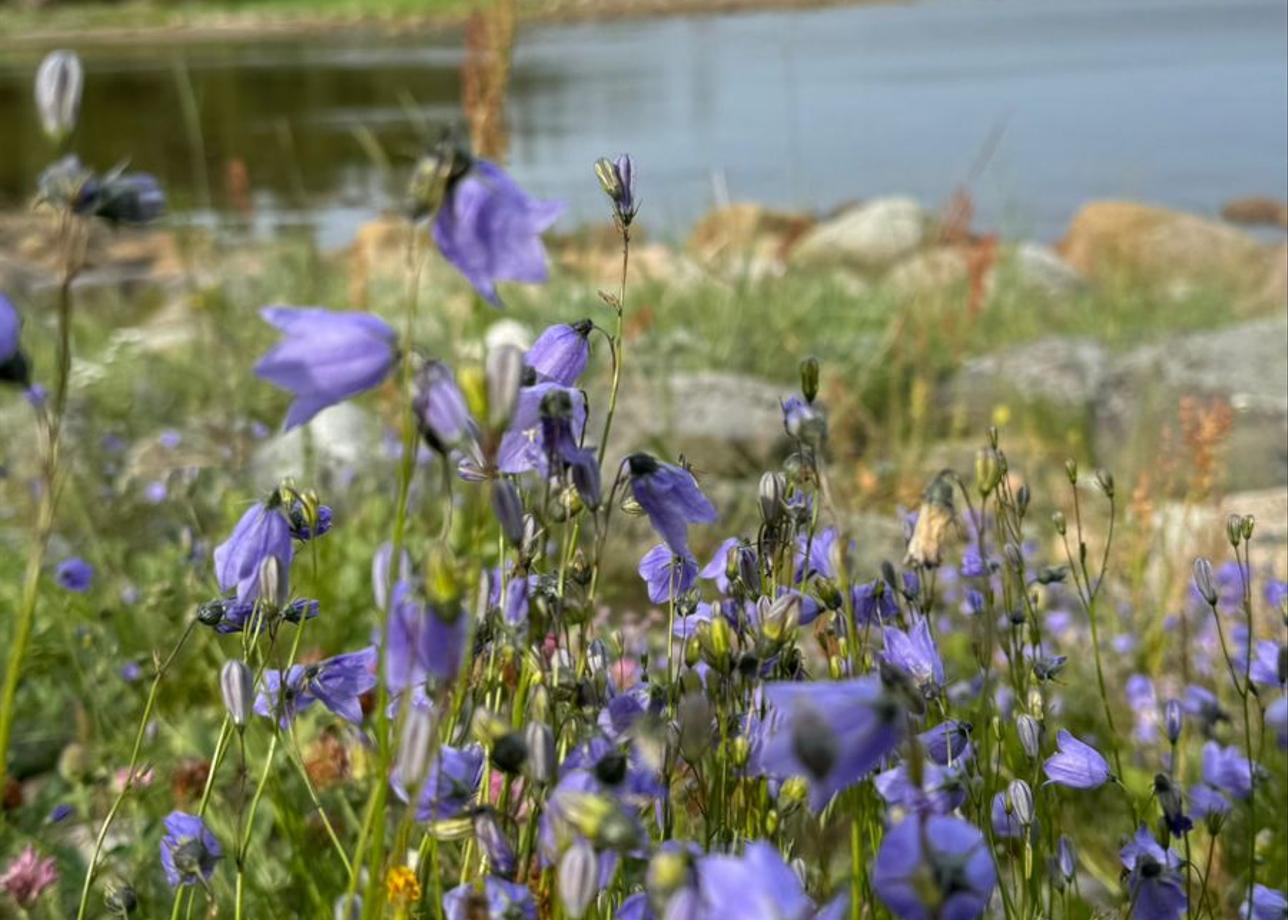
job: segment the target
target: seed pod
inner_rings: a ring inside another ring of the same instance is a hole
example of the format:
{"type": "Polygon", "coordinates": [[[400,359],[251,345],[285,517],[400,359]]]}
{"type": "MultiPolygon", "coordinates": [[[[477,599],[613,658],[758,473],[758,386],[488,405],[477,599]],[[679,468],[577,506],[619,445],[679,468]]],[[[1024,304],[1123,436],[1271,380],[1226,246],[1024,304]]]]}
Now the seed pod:
{"type": "Polygon", "coordinates": [[[221,667],[220,684],[225,707],[234,725],[239,729],[243,728],[248,720],[254,696],[253,679],[249,668],[239,659],[230,659],[221,667]]]}
{"type": "Polygon", "coordinates": [[[83,69],[79,58],[73,51],[55,50],[45,56],[38,68],[35,83],[35,100],[42,127],[48,137],[56,143],[60,143],[68,137],[75,128],[79,113],[83,87],[83,69]]]}

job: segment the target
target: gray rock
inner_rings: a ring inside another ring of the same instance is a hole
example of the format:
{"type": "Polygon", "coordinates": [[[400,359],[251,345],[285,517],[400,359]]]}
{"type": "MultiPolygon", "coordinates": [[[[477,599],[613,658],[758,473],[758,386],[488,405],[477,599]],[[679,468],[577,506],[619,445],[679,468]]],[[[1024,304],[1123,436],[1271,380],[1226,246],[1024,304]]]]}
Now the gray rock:
{"type": "Polygon", "coordinates": [[[966,250],[960,247],[942,246],[914,253],[889,270],[881,282],[898,295],[905,297],[932,297],[963,290],[970,277],[970,264],[966,250]]]}
{"type": "MultiPolygon", "coordinates": [[[[632,376],[623,380],[611,436],[610,463],[637,449],[650,449],[672,459],[682,453],[700,470],[720,475],[740,475],[760,472],[778,460],[786,451],[786,438],[782,421],[780,399],[790,392],[790,386],[779,387],[759,379],[733,374],[706,371],[696,373],[680,372],[654,379],[632,376]]],[[[602,429],[602,414],[606,407],[606,398],[595,409],[589,431],[595,440],[602,429]]]]}
{"type": "Polygon", "coordinates": [[[868,273],[880,273],[920,248],[926,240],[929,217],[919,203],[908,197],[888,197],[874,200],[847,210],[807,231],[791,251],[790,264],[794,267],[852,266],[868,273]]]}
{"type": "Polygon", "coordinates": [[[317,484],[336,482],[355,470],[366,476],[380,475],[379,469],[392,466],[392,461],[383,449],[383,428],[374,414],[350,402],[343,402],[323,411],[306,425],[268,439],[255,450],[250,466],[256,486],[269,486],[288,476],[302,478],[306,473],[306,456],[311,450],[317,484]]]}
{"type": "Polygon", "coordinates": [[[1190,334],[1136,349],[1115,360],[1104,381],[1095,408],[1094,445],[1106,462],[1135,465],[1149,460],[1163,425],[1175,425],[1179,403],[1185,397],[1224,403],[1233,411],[1233,424],[1224,448],[1229,488],[1244,490],[1268,488],[1288,483],[1288,327],[1288,320],[1281,316],[1221,329],[1190,334]]]}
{"type": "Polygon", "coordinates": [[[950,379],[943,392],[946,408],[973,430],[988,424],[998,404],[1018,407],[1039,405],[1046,409],[1073,416],[1086,413],[1099,392],[1109,365],[1109,355],[1102,345],[1090,339],[1054,337],[1024,344],[1008,350],[971,359],[950,379]]]}
{"type": "Polygon", "coordinates": [[[1034,242],[1025,242],[1016,246],[1009,261],[1003,268],[1019,286],[1053,298],[1074,293],[1086,287],[1088,281],[1080,272],[1068,263],[1053,248],[1034,242]]]}

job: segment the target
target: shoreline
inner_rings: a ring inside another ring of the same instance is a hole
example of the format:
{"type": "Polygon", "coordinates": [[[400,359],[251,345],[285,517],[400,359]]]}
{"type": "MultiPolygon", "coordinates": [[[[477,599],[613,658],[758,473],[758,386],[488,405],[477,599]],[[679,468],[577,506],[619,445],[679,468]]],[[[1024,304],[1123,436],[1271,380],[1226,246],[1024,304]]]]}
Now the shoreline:
{"type": "MultiPolygon", "coordinates": [[[[278,10],[231,12],[224,10],[196,12],[127,8],[114,18],[127,20],[126,24],[39,29],[26,28],[20,17],[39,14],[0,12],[0,49],[39,49],[61,45],[108,46],[141,41],[173,41],[195,44],[211,41],[257,42],[293,37],[355,34],[396,37],[427,31],[448,31],[464,27],[475,7],[466,2],[457,9],[444,9],[430,13],[376,12],[289,13],[278,10]],[[131,14],[156,16],[157,22],[128,23],[131,14]]],[[[560,25],[673,17],[701,17],[756,12],[789,12],[852,6],[905,5],[913,0],[606,0],[521,0],[516,11],[520,25],[560,25]]],[[[71,9],[54,15],[72,17],[71,9]]],[[[92,11],[103,12],[103,7],[91,7],[92,11]]]]}

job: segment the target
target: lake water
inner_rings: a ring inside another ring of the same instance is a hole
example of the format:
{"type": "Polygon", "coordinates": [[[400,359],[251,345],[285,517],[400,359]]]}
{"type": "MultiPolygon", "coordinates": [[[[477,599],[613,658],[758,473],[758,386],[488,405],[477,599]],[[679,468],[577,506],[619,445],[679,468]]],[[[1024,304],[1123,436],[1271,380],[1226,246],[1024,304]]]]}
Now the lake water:
{"type": "MultiPolygon", "coordinates": [[[[750,199],[815,210],[878,194],[909,193],[934,206],[966,183],[976,201],[977,226],[1053,239],[1079,204],[1091,198],[1130,197],[1213,214],[1231,196],[1288,195],[1288,4],[1277,0],[935,0],[923,3],[519,28],[508,106],[512,169],[532,191],[569,202],[565,227],[606,216],[590,167],[595,157],[627,150],[636,156],[645,223],[653,232],[676,236],[719,199],[750,199]]],[[[100,168],[126,158],[164,179],[177,209],[205,217],[235,207],[225,188],[230,161],[241,163],[251,191],[248,227],[257,233],[303,223],[328,244],[342,244],[360,222],[390,201],[399,183],[374,166],[356,135],[369,130],[396,163],[406,163],[418,147],[400,96],[411,94],[423,116],[438,123],[460,119],[462,35],[452,32],[397,39],[348,33],[303,41],[118,46],[82,49],[88,72],[79,151],[100,168]],[[204,158],[186,130],[179,86],[187,84],[198,99],[204,158]]],[[[49,154],[31,111],[30,82],[39,51],[0,51],[0,205],[20,204],[49,154]]]]}

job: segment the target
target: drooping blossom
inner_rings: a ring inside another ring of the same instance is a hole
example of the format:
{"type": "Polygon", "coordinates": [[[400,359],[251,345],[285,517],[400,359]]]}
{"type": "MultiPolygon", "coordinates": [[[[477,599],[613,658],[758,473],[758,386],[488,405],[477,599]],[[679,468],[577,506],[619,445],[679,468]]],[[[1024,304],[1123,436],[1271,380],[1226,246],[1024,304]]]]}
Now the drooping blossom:
{"type": "Polygon", "coordinates": [[[0,876],[0,890],[6,894],[25,910],[33,907],[43,892],[57,883],[58,875],[55,860],[51,857],[41,857],[33,846],[28,845],[12,860],[0,876]]]}
{"type": "Polygon", "coordinates": [[[689,556],[687,528],[690,523],[712,523],[716,518],[715,508],[702,492],[692,474],[681,467],[660,462],[649,454],[637,453],[627,458],[632,495],[648,516],[654,528],[675,554],[689,556]]]}
{"type": "Polygon", "coordinates": [[[548,327],[534,343],[525,356],[526,363],[543,379],[568,387],[572,387],[585,369],[589,358],[589,336],[594,324],[588,319],[571,324],[558,324],[548,327]]]}
{"type": "Polygon", "coordinates": [[[567,418],[570,436],[574,443],[580,442],[587,417],[585,397],[581,391],[564,387],[554,382],[542,382],[521,389],[508,427],[497,451],[496,464],[501,473],[518,474],[534,470],[544,475],[548,473],[550,451],[555,445],[547,445],[544,439],[542,406],[552,393],[560,392],[566,395],[568,400],[567,418]]]}
{"type": "Polygon", "coordinates": [[[360,697],[375,686],[376,651],[369,647],[358,652],[341,654],[310,665],[292,665],[284,682],[279,670],[264,671],[259,694],[255,700],[254,711],[263,718],[278,717],[282,728],[286,729],[297,715],[316,702],[321,702],[328,710],[355,725],[360,725],[364,719],[360,697]]]}
{"type": "Polygon", "coordinates": [[[1273,732],[1280,750],[1288,750],[1288,696],[1281,695],[1268,706],[1265,713],[1265,728],[1273,732]]]}
{"type": "Polygon", "coordinates": [[[1127,872],[1125,883],[1131,902],[1133,920],[1176,920],[1186,912],[1187,898],[1180,868],[1183,863],[1177,854],[1160,846],[1147,828],[1142,826],[1131,841],[1120,850],[1120,858],[1127,872]]]}
{"type": "Polygon", "coordinates": [[[20,346],[21,318],[9,299],[0,292],[0,383],[11,383],[27,388],[30,384],[30,369],[27,359],[20,346]]]}
{"type": "Polygon", "coordinates": [[[200,817],[179,811],[172,811],[163,822],[167,832],[160,842],[160,857],[169,885],[173,888],[184,886],[203,884],[210,879],[219,860],[222,856],[222,849],[218,841],[200,817]]]}
{"type": "Polygon", "coordinates": [[[878,792],[888,805],[906,810],[925,813],[948,814],[957,809],[965,801],[967,789],[965,779],[960,770],[929,763],[921,765],[921,784],[915,783],[906,763],[877,774],[874,781],[878,792]]]}
{"type": "Polygon", "coordinates": [[[80,557],[72,557],[61,562],[56,568],[55,579],[59,586],[66,590],[78,593],[84,593],[91,587],[94,574],[94,567],[80,557]]]}
{"type": "Polygon", "coordinates": [[[433,222],[432,234],[441,255],[458,270],[483,298],[496,307],[503,306],[495,285],[499,281],[538,283],[548,278],[545,250],[540,237],[558,218],[565,208],[561,202],[537,200],[527,195],[503,169],[489,162],[475,159],[466,173],[451,184],[433,222]]]}
{"type": "Polygon", "coordinates": [[[1107,761],[1095,748],[1080,740],[1062,728],[1057,735],[1057,752],[1044,762],[1044,770],[1050,783],[1077,789],[1092,789],[1100,786],[1110,779],[1111,774],[1107,761]]]}
{"type": "Polygon", "coordinates": [[[283,571],[289,570],[293,555],[293,545],[290,525],[276,500],[266,503],[256,503],[244,513],[228,538],[214,550],[213,557],[218,585],[222,591],[236,590],[237,600],[244,602],[254,601],[259,595],[259,576],[261,564],[269,557],[275,557],[283,571]]]}
{"type": "Polygon", "coordinates": [[[255,367],[256,375],[292,393],[295,397],[285,419],[284,431],[308,422],[323,409],[378,386],[390,372],[397,358],[396,333],[387,323],[370,313],[344,312],[308,307],[302,308],[275,306],[261,309],[261,317],[284,334],[281,342],[268,351],[255,367]]]}
{"type": "Polygon", "coordinates": [[[1025,826],[1021,823],[1013,810],[1007,808],[1005,792],[998,791],[993,797],[990,812],[990,820],[994,836],[1000,839],[1022,839],[1027,833],[1025,826]]]}
{"type": "Polygon", "coordinates": [[[1285,892],[1270,888],[1260,883],[1255,883],[1251,894],[1240,907],[1240,920],[1284,920],[1288,915],[1288,897],[1285,892]]]}
{"type": "Polygon", "coordinates": [[[711,559],[699,572],[700,578],[713,580],[718,591],[728,593],[731,589],[730,572],[734,572],[748,589],[755,592],[760,586],[760,577],[755,548],[746,541],[737,537],[732,537],[725,540],[718,546],[711,559]]]}
{"type": "Polygon", "coordinates": [[[713,920],[720,917],[759,918],[763,920],[806,920],[813,915],[814,904],[804,892],[800,879],[784,861],[777,848],[764,840],[750,842],[741,856],[715,854],[702,857],[697,864],[698,892],[704,912],[701,916],[713,920]]]}
{"type": "Polygon", "coordinates": [[[1205,783],[1238,799],[1247,799],[1252,793],[1254,778],[1258,770],[1257,765],[1249,761],[1237,748],[1230,746],[1223,746],[1214,741],[1209,741],[1204,746],[1202,754],[1202,775],[1205,783]]]}
{"type": "Polygon", "coordinates": [[[803,776],[809,783],[812,808],[820,811],[835,794],[868,776],[895,748],[904,734],[904,718],[897,702],[874,675],[845,681],[806,683],[776,682],[765,685],[764,694],[772,709],[753,745],[753,766],[763,773],[780,778],[803,776]]]}
{"type": "Polygon", "coordinates": [[[971,723],[954,720],[947,720],[922,733],[918,737],[931,760],[943,767],[969,760],[974,754],[970,739],[971,723]]]}
{"type": "Polygon", "coordinates": [[[415,393],[412,404],[419,431],[429,446],[445,456],[463,443],[478,439],[479,430],[450,367],[440,361],[429,360],[416,372],[415,393]]]}
{"type": "Polygon", "coordinates": [[[531,891],[525,886],[489,874],[482,881],[481,885],[475,882],[463,883],[443,894],[443,910],[446,920],[477,920],[482,917],[491,920],[537,920],[537,907],[531,891]]]}
{"type": "MultiPolygon", "coordinates": [[[[484,754],[478,744],[459,748],[441,744],[430,762],[418,790],[416,802],[416,820],[421,821],[439,821],[457,817],[467,812],[476,804],[482,777],[484,754]]],[[[396,771],[390,777],[391,786],[400,798],[407,802],[410,794],[403,779],[396,771]]]]}
{"type": "Polygon", "coordinates": [[[877,855],[873,873],[874,888],[884,904],[901,920],[973,920],[984,913],[997,880],[994,863],[983,835],[976,827],[958,818],[936,815],[923,818],[913,814],[887,831],[877,855]]]}
{"type": "Polygon", "coordinates": [[[908,674],[923,692],[932,695],[943,687],[945,679],[944,667],[934,640],[930,632],[928,620],[918,616],[909,632],[888,626],[884,630],[885,650],[882,654],[883,660],[908,674]]]}
{"type": "Polygon", "coordinates": [[[692,589],[696,581],[698,572],[696,561],[690,556],[675,555],[665,543],[660,543],[651,548],[640,560],[638,573],[648,586],[648,598],[654,604],[664,604],[678,598],[692,589]]]}

